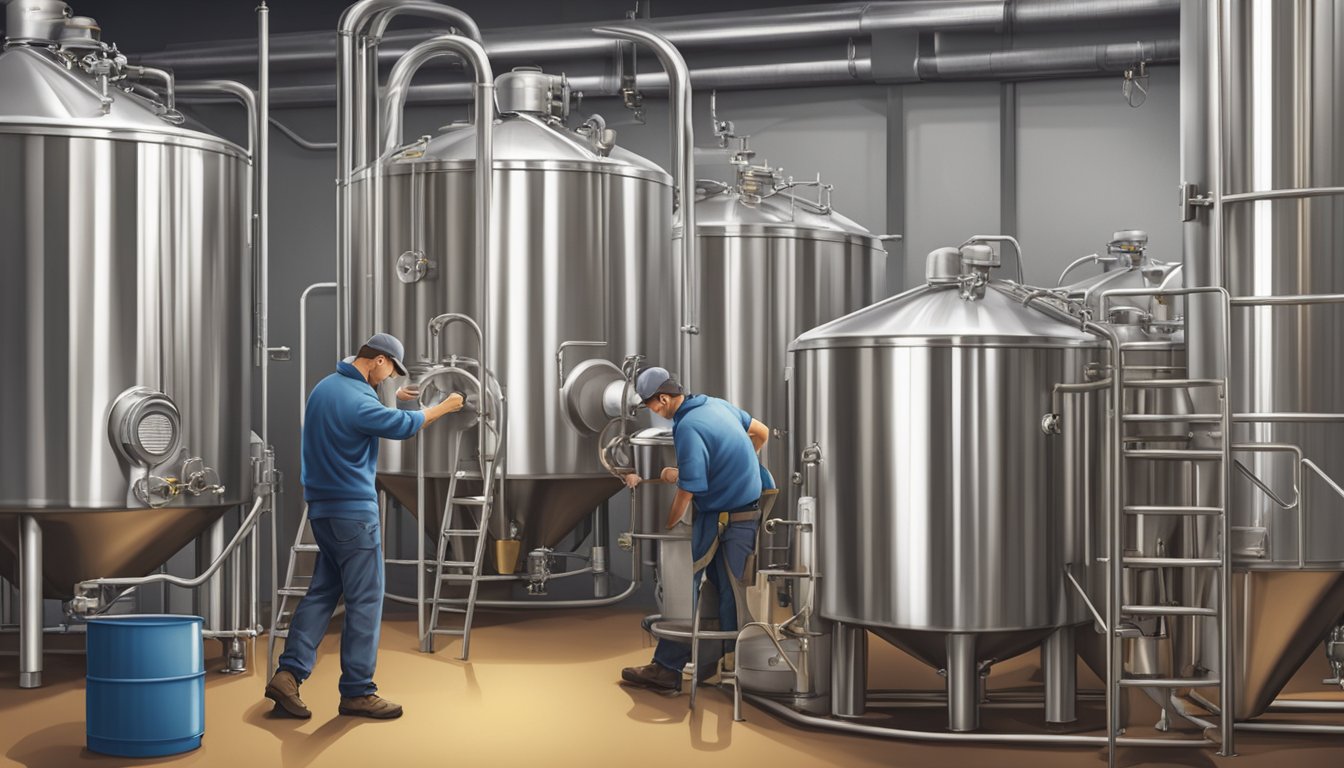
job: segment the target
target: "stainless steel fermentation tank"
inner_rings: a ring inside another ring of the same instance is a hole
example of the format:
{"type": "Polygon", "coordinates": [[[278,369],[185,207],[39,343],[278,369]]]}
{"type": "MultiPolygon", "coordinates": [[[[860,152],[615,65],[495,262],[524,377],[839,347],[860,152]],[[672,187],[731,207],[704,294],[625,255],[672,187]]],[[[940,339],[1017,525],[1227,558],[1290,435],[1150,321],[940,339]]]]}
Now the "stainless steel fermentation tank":
{"type": "MultiPolygon", "coordinates": [[[[40,637],[41,597],[72,598],[76,583],[98,577],[143,577],[212,525],[225,511],[251,500],[252,265],[249,255],[249,162],[243,148],[185,125],[170,98],[161,103],[138,79],[157,73],[128,66],[115,49],[100,42],[98,24],[84,17],[70,17],[65,3],[33,0],[6,5],[7,48],[0,55],[0,204],[1,260],[6,280],[0,281],[0,325],[8,329],[7,354],[12,371],[0,384],[0,430],[20,440],[0,464],[0,555],[8,578],[17,559],[26,596],[21,626],[40,637]]],[[[40,643],[28,642],[21,658],[21,686],[40,684],[40,643]]]]}
{"type": "Polygon", "coordinates": [[[1104,358],[1104,342],[1073,321],[1024,304],[1025,290],[987,276],[998,259],[987,246],[972,245],[930,254],[928,284],[804,333],[790,346],[794,385],[791,426],[796,444],[818,468],[802,493],[817,498],[821,616],[845,626],[866,628],[947,674],[952,729],[975,729],[980,676],[989,663],[1016,655],[1052,636],[1071,667],[1071,627],[1089,619],[1084,606],[1066,584],[1065,564],[1083,581],[1096,554],[1092,534],[1100,523],[1086,493],[1097,478],[1063,478],[1064,456],[1098,437],[1102,424],[1095,397],[1065,398],[1064,439],[1048,437],[1041,427],[1057,385],[1086,384],[1104,358]]]}
{"type": "MultiPolygon", "coordinates": [[[[410,355],[427,363],[431,348],[470,358],[479,357],[475,339],[461,326],[449,326],[440,340],[430,339],[426,322],[447,311],[464,314],[482,321],[492,362],[505,392],[508,438],[501,514],[491,532],[503,539],[516,524],[525,550],[553,546],[621,486],[598,462],[596,431],[576,418],[561,387],[586,373],[620,375],[614,365],[637,353],[655,361],[673,359],[677,345],[676,298],[680,283],[671,254],[671,177],[653,163],[615,145],[615,134],[595,115],[573,130],[565,125],[570,99],[563,77],[522,69],[497,78],[499,119],[494,128],[494,230],[489,258],[489,315],[481,318],[474,230],[475,128],[455,125],[384,158],[375,191],[372,166],[355,174],[354,339],[382,329],[403,338],[410,355]],[[374,239],[379,214],[381,235],[374,239]]],[[[379,481],[403,506],[416,513],[416,440],[383,445],[379,481]]],[[[423,517],[426,530],[436,537],[450,473],[447,442],[430,435],[425,446],[429,515],[423,517]]]]}
{"type": "Polygon", "coordinates": [[[879,237],[834,210],[830,200],[830,186],[815,182],[797,184],[784,178],[780,170],[751,163],[753,153],[744,146],[731,157],[737,173],[733,184],[700,180],[696,197],[699,273],[697,282],[700,333],[690,348],[694,390],[729,400],[773,429],[762,460],[782,484],[788,471],[787,398],[785,376],[788,344],[801,333],[885,298],[886,254],[879,237]]]}
{"type": "MultiPolygon", "coordinates": [[[[1103,271],[1056,290],[1085,307],[1097,322],[1107,325],[1123,343],[1143,343],[1144,349],[1127,352],[1127,380],[1184,377],[1186,370],[1184,303],[1179,297],[1113,297],[1103,304],[1103,293],[1118,290],[1155,290],[1181,287],[1181,264],[1156,260],[1148,254],[1148,234],[1140,229],[1115,232],[1103,256],[1096,254],[1078,259],[1061,275],[1061,283],[1075,268],[1090,262],[1102,263],[1103,271]]],[[[1195,505],[1197,476],[1189,463],[1137,462],[1128,469],[1124,497],[1131,506],[1195,505]]],[[[1122,521],[1127,551],[1135,557],[1171,557],[1188,548],[1178,516],[1128,513],[1122,521]]],[[[1171,621],[1155,617],[1130,617],[1140,636],[1125,638],[1125,671],[1132,675],[1170,675],[1171,652],[1166,642],[1171,621]]],[[[1153,605],[1179,590],[1182,570],[1172,568],[1126,571],[1124,605],[1153,605]]],[[[1136,387],[1125,390],[1125,414],[1188,414],[1195,410],[1185,389],[1136,387]]],[[[1188,421],[1129,425],[1130,448],[1167,448],[1184,446],[1192,425],[1188,421]],[[1151,436],[1151,441],[1137,442],[1139,436],[1151,436]]],[[[1109,460],[1111,442],[1101,435],[1065,455],[1064,478],[1100,477],[1109,460]]],[[[1077,651],[1098,676],[1106,677],[1106,639],[1090,624],[1078,630],[1077,651]]],[[[1101,568],[1095,569],[1088,589],[1096,603],[1107,593],[1101,568]]],[[[1105,486],[1099,482],[1087,490],[1097,510],[1109,509],[1105,486]]],[[[1095,532],[1096,552],[1108,551],[1110,527],[1102,524],[1095,532]]],[[[1100,391],[1092,397],[1106,398],[1100,391]]]]}
{"type": "Polygon", "coordinates": [[[16,514],[37,515],[44,535],[44,589],[49,597],[69,596],[75,582],[92,577],[142,574],[162,563],[230,507],[250,500],[251,276],[247,232],[247,161],[239,146],[185,126],[162,106],[113,86],[104,104],[99,80],[42,46],[12,45],[0,57],[0,231],[5,232],[4,281],[0,282],[0,324],[12,331],[7,347],[16,372],[0,384],[0,430],[23,437],[24,450],[7,452],[0,475],[0,541],[11,554],[18,551],[16,514]],[[173,493],[161,478],[186,479],[183,462],[196,456],[225,489],[222,493],[173,493]]]}
{"type": "MultiPolygon", "coordinates": [[[[1248,472],[1234,471],[1231,510],[1234,529],[1233,628],[1237,643],[1237,717],[1260,715],[1344,612],[1344,502],[1339,486],[1344,470],[1344,390],[1340,386],[1339,339],[1344,337],[1344,274],[1336,265],[1344,239],[1344,121],[1339,102],[1344,76],[1337,55],[1344,46],[1344,10],[1338,3],[1254,0],[1240,3],[1191,2],[1182,6],[1182,181],[1186,185],[1185,268],[1187,285],[1225,287],[1232,297],[1232,360],[1220,360],[1218,309],[1209,301],[1190,304],[1189,350],[1192,376],[1218,375],[1230,363],[1235,442],[1296,446],[1302,453],[1236,451],[1235,458],[1248,472]]],[[[1218,651],[1209,632],[1181,644],[1197,650],[1182,663],[1206,669],[1218,669],[1218,651]]],[[[1216,583],[1191,584],[1188,600],[1213,600],[1216,583]]],[[[1207,536],[1198,543],[1206,553],[1215,545],[1207,536]]]]}

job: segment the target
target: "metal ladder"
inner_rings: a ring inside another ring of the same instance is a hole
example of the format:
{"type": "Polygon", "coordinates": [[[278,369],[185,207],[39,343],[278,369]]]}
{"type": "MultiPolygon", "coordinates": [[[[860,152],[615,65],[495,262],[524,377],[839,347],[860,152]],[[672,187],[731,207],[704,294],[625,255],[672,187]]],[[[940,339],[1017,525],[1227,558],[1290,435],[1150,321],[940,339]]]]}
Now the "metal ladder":
{"type": "MultiPolygon", "coordinates": [[[[1110,765],[1115,766],[1117,742],[1123,731],[1118,700],[1128,688],[1175,689],[1219,687],[1224,712],[1231,713],[1234,666],[1231,651],[1230,621],[1232,552],[1230,517],[1228,513],[1232,443],[1227,356],[1219,378],[1161,378],[1153,366],[1126,365],[1126,353],[1149,351],[1166,346],[1161,342],[1121,342],[1113,336],[1112,448],[1115,452],[1113,502],[1108,559],[1108,749],[1110,765]],[[1154,678],[1126,677],[1123,665],[1123,640],[1137,632],[1135,621],[1151,617],[1174,618],[1188,616],[1215,619],[1221,658],[1217,676],[1154,678]],[[1137,462],[1190,462],[1202,467],[1214,467],[1217,474],[1217,503],[1204,506],[1169,504],[1133,504],[1126,496],[1131,471],[1137,462]],[[1124,539],[1125,520],[1142,514],[1210,519],[1217,525],[1217,553],[1204,557],[1130,555],[1124,539]],[[1124,604],[1125,573],[1132,570],[1165,569],[1202,569],[1219,580],[1217,605],[1124,604]],[[1218,411],[1203,413],[1127,413],[1125,392],[1179,388],[1191,392],[1212,392],[1218,403],[1218,411]],[[1152,443],[1175,443],[1171,435],[1127,436],[1125,427],[1137,424],[1189,424],[1216,425],[1217,447],[1130,447],[1152,443]],[[1132,375],[1140,370],[1154,373],[1150,379],[1132,375]]],[[[1112,295],[1135,296],[1210,294],[1222,300],[1224,344],[1230,328],[1227,293],[1218,287],[1167,290],[1120,290],[1107,292],[1102,300],[1112,295]]],[[[1219,727],[1223,754],[1232,753],[1232,716],[1225,714],[1219,727]]]]}
{"type": "MultiPolygon", "coordinates": [[[[475,496],[457,496],[458,481],[475,474],[459,470],[453,473],[445,501],[435,557],[432,596],[429,602],[429,618],[420,631],[422,652],[433,652],[435,635],[462,637],[462,652],[458,658],[465,661],[469,658],[470,636],[482,573],[487,531],[493,505],[499,462],[498,458],[481,455],[479,476],[482,480],[482,494],[475,496]],[[449,560],[452,538],[475,539],[474,554],[471,560],[449,560]],[[443,595],[443,585],[449,582],[465,582],[469,584],[467,600],[448,598],[443,595]],[[461,628],[439,626],[444,612],[464,616],[461,628]],[[465,524],[471,519],[471,510],[479,510],[474,528],[465,524]],[[463,522],[455,527],[454,516],[463,522]]],[[[465,429],[453,435],[454,446],[449,455],[456,458],[465,429]]],[[[491,430],[484,419],[478,419],[478,429],[491,430]]],[[[423,471],[417,481],[423,485],[423,471]]],[[[423,461],[423,448],[418,454],[423,461]]],[[[420,613],[423,619],[424,609],[422,604],[420,613]]]]}
{"type": "MultiPolygon", "coordinates": [[[[447,374],[467,379],[476,391],[476,428],[478,466],[475,472],[462,471],[458,463],[462,437],[471,427],[464,427],[454,434],[448,464],[454,468],[444,506],[433,566],[432,595],[426,600],[424,580],[428,563],[425,559],[424,536],[418,536],[417,613],[421,652],[432,653],[436,634],[463,638],[461,661],[469,658],[471,629],[481,581],[485,580],[482,570],[488,526],[495,504],[495,490],[504,480],[506,421],[504,398],[492,371],[480,361],[454,355],[447,365],[431,370],[421,380],[422,386],[437,376],[447,374]],[[474,557],[470,560],[448,560],[452,538],[475,538],[474,557]],[[480,496],[457,496],[458,480],[480,478],[483,489],[480,496]],[[469,585],[467,599],[449,598],[443,595],[445,582],[465,582],[469,585]],[[460,628],[438,626],[444,613],[461,614],[464,621],[460,628]],[[460,510],[459,519],[470,519],[467,510],[479,509],[475,527],[453,524],[454,512],[460,510]],[[476,376],[460,367],[459,363],[474,364],[480,375],[476,376]]],[[[430,360],[444,360],[437,347],[443,330],[450,324],[462,323],[472,331],[482,352],[486,349],[485,337],[479,324],[470,317],[459,313],[446,313],[429,320],[428,331],[433,342],[430,360]]],[[[425,439],[417,440],[417,496],[419,509],[425,510],[425,439]]]]}
{"type": "Polygon", "coordinates": [[[290,623],[298,603],[308,591],[308,585],[311,581],[315,563],[310,562],[305,570],[298,565],[301,556],[310,556],[315,560],[318,551],[318,547],[312,535],[306,505],[292,547],[285,578],[284,586],[276,590],[275,598],[278,602],[268,640],[268,671],[273,670],[275,665],[275,652],[278,639],[289,637],[290,623]]]}

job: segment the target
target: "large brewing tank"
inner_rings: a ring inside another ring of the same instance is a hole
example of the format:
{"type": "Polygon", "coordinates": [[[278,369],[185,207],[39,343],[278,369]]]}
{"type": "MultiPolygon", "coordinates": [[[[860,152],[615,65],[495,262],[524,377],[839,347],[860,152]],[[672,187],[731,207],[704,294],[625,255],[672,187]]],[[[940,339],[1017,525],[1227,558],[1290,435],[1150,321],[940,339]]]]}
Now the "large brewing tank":
{"type": "Polygon", "coordinates": [[[737,177],[732,184],[700,180],[696,198],[699,332],[691,341],[691,385],[695,390],[728,400],[769,426],[773,435],[764,452],[763,463],[780,479],[788,470],[786,423],[788,416],[785,370],[789,343],[801,333],[885,298],[886,254],[879,237],[834,210],[830,201],[830,186],[814,182],[797,186],[768,165],[752,165],[750,150],[739,150],[733,157],[737,177]]]}
{"type": "MultiPolygon", "coordinates": [[[[1344,115],[1340,101],[1344,75],[1338,56],[1344,48],[1344,6],[1307,0],[1246,3],[1193,2],[1182,5],[1182,50],[1222,52],[1216,62],[1204,54],[1193,67],[1182,66],[1182,180],[1204,195],[1216,189],[1221,220],[1208,209],[1190,209],[1185,230],[1185,280],[1193,286],[1221,285],[1236,300],[1259,300],[1259,304],[1232,307],[1231,361],[1222,361],[1221,309],[1211,301],[1191,302],[1189,348],[1192,376],[1220,376],[1230,364],[1231,409],[1236,415],[1234,442],[1298,446],[1305,462],[1290,453],[1238,451],[1230,496],[1236,569],[1232,582],[1232,629],[1236,641],[1236,716],[1242,718],[1261,715],[1298,668],[1311,656],[1344,610],[1344,455],[1344,387],[1340,386],[1340,339],[1344,337],[1344,305],[1328,298],[1344,292],[1338,256],[1344,244],[1344,115]]],[[[1219,670],[1218,636],[1205,631],[1193,666],[1219,670]]],[[[1202,599],[1216,600],[1216,578],[1205,582],[1202,599]]],[[[1211,535],[1202,556],[1217,552],[1211,535]]]]}
{"type": "MultiPolygon", "coordinates": [[[[1061,283],[1075,268],[1092,261],[1103,265],[1103,271],[1056,289],[1084,306],[1095,320],[1110,327],[1122,344],[1142,343],[1144,347],[1126,352],[1126,379],[1183,378],[1187,374],[1183,303],[1179,297],[1149,296],[1102,296],[1109,291],[1155,291],[1181,288],[1181,264],[1157,260],[1149,254],[1147,233],[1142,230],[1115,231],[1103,255],[1094,254],[1075,261],[1061,276],[1061,283]]],[[[1125,504],[1133,506],[1191,506],[1196,503],[1194,467],[1180,462],[1132,462],[1126,469],[1125,504]]],[[[1139,634],[1125,638],[1124,666],[1128,675],[1175,676],[1165,643],[1171,626],[1181,619],[1139,616],[1128,618],[1139,634]]],[[[1132,556],[1171,557],[1186,551],[1181,517],[1172,515],[1126,514],[1122,522],[1126,552],[1132,556]]],[[[1153,605],[1180,590],[1181,569],[1126,569],[1122,603],[1129,605],[1153,605]]],[[[1125,414],[1169,415],[1194,412],[1187,389],[1134,387],[1125,389],[1125,414]]],[[[1130,449],[1167,449],[1187,447],[1191,424],[1184,422],[1126,424],[1130,449]],[[1138,443],[1139,436],[1152,438],[1138,443]]],[[[1099,433],[1087,451],[1066,453],[1065,478],[1086,476],[1085,461],[1096,477],[1109,460],[1112,440],[1099,433]]],[[[1099,676],[1106,676],[1106,638],[1089,625],[1078,631],[1079,654],[1099,676]]],[[[1099,568],[1090,573],[1089,591],[1097,603],[1106,594],[1105,571],[1099,568]]],[[[1096,509],[1106,509],[1109,501],[1107,486],[1099,483],[1088,489],[1096,509]]],[[[1094,550],[1108,552],[1110,525],[1102,524],[1094,529],[1094,550]]]]}
{"type": "MultiPolygon", "coordinates": [[[[435,344],[446,354],[478,357],[477,342],[464,325],[449,326],[442,341],[431,340],[426,323],[442,313],[462,313],[482,323],[490,348],[489,355],[507,399],[507,479],[493,533],[503,538],[518,529],[524,551],[557,544],[582,518],[622,487],[598,462],[596,431],[605,423],[588,425],[573,416],[561,387],[578,375],[580,390],[588,375],[620,379],[620,370],[594,360],[620,364],[627,355],[640,354],[655,360],[671,359],[676,348],[675,300],[679,283],[671,254],[671,177],[651,162],[615,145],[615,134],[595,115],[573,131],[565,125],[569,98],[564,78],[529,69],[503,74],[495,83],[500,116],[494,130],[494,233],[489,261],[489,316],[482,318],[474,234],[475,130],[470,126],[453,126],[395,153],[355,175],[354,339],[382,329],[404,339],[410,356],[426,361],[435,344]]],[[[404,506],[416,513],[416,439],[383,445],[379,481],[404,506]]],[[[448,441],[426,436],[427,504],[433,505],[424,525],[435,536],[451,471],[448,441]]],[[[474,441],[465,441],[462,463],[474,466],[474,441]]]]}
{"type": "MultiPolygon", "coordinates": [[[[1086,609],[1064,581],[1066,563],[1078,574],[1089,564],[1087,504],[1067,492],[1059,471],[1065,453],[1099,428],[1094,398],[1067,397],[1064,440],[1041,429],[1056,385],[1088,382],[1104,359],[1104,343],[1071,318],[1023,304],[1027,294],[1015,285],[988,278],[988,270],[999,261],[986,245],[930,253],[927,284],[803,334],[791,346],[794,387],[790,425],[807,460],[794,466],[808,479],[803,494],[817,498],[821,617],[865,627],[936,668],[948,670],[949,699],[973,703],[980,665],[1025,651],[1056,630],[1087,621],[1086,609]]],[[[975,728],[974,717],[954,714],[953,729],[975,728]]]]}
{"type": "Polygon", "coordinates": [[[41,0],[7,5],[7,47],[0,55],[0,264],[0,326],[6,329],[9,374],[0,381],[0,429],[10,440],[0,467],[0,554],[18,553],[16,516],[32,515],[42,533],[45,594],[68,598],[77,580],[143,575],[160,565],[232,507],[250,501],[251,271],[247,233],[248,161],[241,147],[181,124],[181,115],[127,90],[125,59],[98,39],[99,29],[90,18],[67,19],[65,4],[41,0]]]}

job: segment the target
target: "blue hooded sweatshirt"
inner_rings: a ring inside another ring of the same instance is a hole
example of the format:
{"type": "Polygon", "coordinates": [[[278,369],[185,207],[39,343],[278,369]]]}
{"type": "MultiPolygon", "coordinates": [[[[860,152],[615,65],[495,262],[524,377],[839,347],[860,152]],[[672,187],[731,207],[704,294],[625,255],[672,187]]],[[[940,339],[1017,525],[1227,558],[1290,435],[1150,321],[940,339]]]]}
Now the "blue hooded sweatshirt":
{"type": "Polygon", "coordinates": [[[773,488],[773,481],[760,462],[747,432],[753,417],[724,400],[703,395],[692,395],[687,397],[674,415],[673,437],[679,472],[678,488],[692,493],[698,511],[718,513],[738,509],[760,499],[763,489],[773,488]]]}
{"type": "Polygon", "coordinates": [[[417,410],[399,410],[385,406],[359,370],[349,362],[341,361],[334,372],[318,383],[309,396],[302,435],[302,482],[310,519],[339,518],[378,523],[378,511],[375,481],[380,438],[404,440],[414,436],[424,424],[425,415],[417,410]]]}

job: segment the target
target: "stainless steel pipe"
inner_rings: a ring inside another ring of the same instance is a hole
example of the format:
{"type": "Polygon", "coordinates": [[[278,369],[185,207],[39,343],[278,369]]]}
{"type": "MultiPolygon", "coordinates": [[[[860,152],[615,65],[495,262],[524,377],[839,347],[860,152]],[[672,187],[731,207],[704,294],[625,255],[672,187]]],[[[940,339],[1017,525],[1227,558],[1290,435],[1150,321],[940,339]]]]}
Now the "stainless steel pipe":
{"type": "Polygon", "coordinates": [[[141,586],[149,584],[163,583],[184,588],[195,588],[201,586],[216,573],[239,546],[254,526],[263,508],[267,497],[263,495],[255,500],[250,511],[229,543],[204,572],[193,578],[188,579],[164,573],[157,573],[141,577],[122,577],[93,579],[83,582],[77,586],[77,592],[96,586],[141,586]]]}
{"type": "Polygon", "coordinates": [[[694,372],[690,370],[692,338],[699,334],[696,288],[698,279],[695,197],[695,170],[692,90],[689,71],[682,55],[670,41],[656,33],[633,27],[597,27],[592,31],[599,36],[641,43],[653,49],[663,67],[669,81],[671,134],[674,138],[672,160],[675,189],[674,202],[677,212],[674,228],[681,227],[681,259],[682,293],[678,351],[677,374],[683,387],[692,392],[694,372]]]}
{"type": "Polygon", "coordinates": [[[19,520],[20,531],[19,566],[20,614],[19,688],[36,688],[42,685],[43,659],[43,623],[42,530],[35,515],[22,515],[19,520]]]}
{"type": "MultiPolygon", "coordinates": [[[[892,31],[942,32],[1050,29],[1146,24],[1175,26],[1179,14],[1180,0],[1078,0],[1072,3],[1055,0],[963,0],[957,3],[934,0],[889,0],[885,2],[860,2],[788,7],[766,12],[735,12],[676,16],[639,20],[640,27],[659,34],[681,49],[725,49],[795,48],[870,37],[876,33],[892,31]]],[[[562,57],[604,57],[613,53],[610,44],[590,37],[590,23],[493,30],[486,51],[493,60],[525,60],[530,63],[562,57]]],[[[244,71],[255,61],[256,49],[250,40],[237,40],[208,45],[170,45],[162,51],[140,57],[142,63],[173,69],[178,73],[244,71]]],[[[326,68],[341,46],[329,33],[306,32],[276,36],[273,62],[279,68],[289,70],[326,68]]],[[[424,29],[381,34],[383,46],[374,54],[382,63],[394,61],[426,34],[424,29]]],[[[479,36],[460,26],[473,39],[479,36]]]]}
{"type": "MultiPolygon", "coordinates": [[[[468,15],[452,7],[422,0],[361,0],[344,10],[338,25],[336,54],[337,64],[336,100],[337,110],[337,263],[338,302],[337,307],[338,354],[349,352],[351,329],[349,314],[353,305],[351,292],[352,206],[350,182],[356,168],[366,163],[370,138],[378,135],[377,130],[360,122],[362,118],[378,116],[377,59],[378,37],[397,15],[411,15],[445,21],[465,31],[468,36],[479,40],[479,29],[468,15]],[[370,57],[376,63],[370,67],[370,57]]],[[[329,60],[329,53],[322,58],[329,60]]]]}

